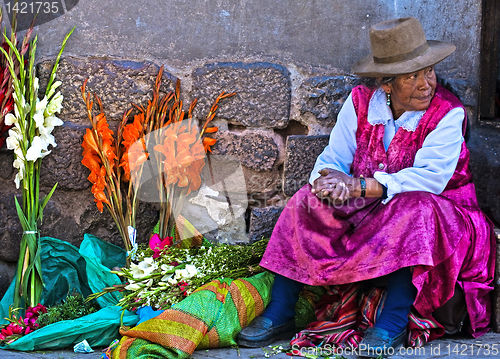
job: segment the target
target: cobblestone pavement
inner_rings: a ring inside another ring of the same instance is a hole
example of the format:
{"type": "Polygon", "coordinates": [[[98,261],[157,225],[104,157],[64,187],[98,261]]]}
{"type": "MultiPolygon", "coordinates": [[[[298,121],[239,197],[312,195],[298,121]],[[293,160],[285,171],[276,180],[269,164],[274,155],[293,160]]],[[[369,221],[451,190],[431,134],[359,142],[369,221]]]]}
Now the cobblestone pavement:
{"type": "MultiPolygon", "coordinates": [[[[489,333],[478,339],[474,339],[469,337],[457,336],[437,340],[428,344],[421,348],[405,348],[401,347],[394,355],[388,355],[389,359],[427,358],[429,359],[436,358],[463,359],[468,357],[473,358],[487,359],[500,357],[500,333],[489,333]]],[[[192,357],[194,359],[210,359],[214,358],[227,359],[234,359],[267,358],[280,359],[291,358],[284,353],[277,353],[276,346],[282,345],[284,347],[288,347],[288,341],[275,342],[272,347],[250,349],[248,348],[225,348],[195,351],[192,357]]],[[[71,350],[46,351],[28,352],[17,352],[0,350],[0,359],[63,359],[67,358],[74,359],[95,359],[101,357],[101,352],[97,349],[94,353],[86,354],[76,354],[71,350]]],[[[344,357],[350,359],[358,358],[356,355],[350,354],[344,357]]],[[[323,354],[331,354],[326,350],[323,354]]],[[[306,351],[307,354],[313,354],[312,352],[306,351]]],[[[329,356],[333,359],[336,356],[329,356]]]]}

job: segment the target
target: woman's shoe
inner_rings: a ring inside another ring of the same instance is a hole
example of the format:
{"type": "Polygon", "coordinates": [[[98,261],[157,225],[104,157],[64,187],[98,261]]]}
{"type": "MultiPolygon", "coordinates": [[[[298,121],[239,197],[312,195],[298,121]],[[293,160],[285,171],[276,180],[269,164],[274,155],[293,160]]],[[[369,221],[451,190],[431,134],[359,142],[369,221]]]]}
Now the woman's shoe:
{"type": "Polygon", "coordinates": [[[358,347],[359,356],[365,357],[376,358],[380,356],[384,358],[389,355],[393,355],[397,353],[396,349],[405,342],[406,334],[406,329],[394,337],[390,336],[389,332],[383,329],[375,327],[371,327],[366,330],[363,338],[358,347]]]}
{"type": "Polygon", "coordinates": [[[238,335],[237,341],[240,346],[256,348],[257,347],[267,346],[280,338],[284,333],[292,333],[295,328],[295,318],[279,326],[274,326],[271,320],[262,316],[254,318],[254,319],[249,326],[245,327],[238,335]]]}

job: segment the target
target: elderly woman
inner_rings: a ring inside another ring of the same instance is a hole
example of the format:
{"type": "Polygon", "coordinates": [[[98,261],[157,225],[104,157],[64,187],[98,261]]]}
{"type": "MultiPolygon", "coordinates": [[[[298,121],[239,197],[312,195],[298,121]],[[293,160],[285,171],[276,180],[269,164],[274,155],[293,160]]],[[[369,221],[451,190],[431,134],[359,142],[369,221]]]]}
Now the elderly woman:
{"type": "Polygon", "coordinates": [[[432,313],[453,297],[456,284],[463,290],[470,319],[470,331],[475,338],[487,332],[490,318],[490,293],[493,276],[495,245],[491,224],[478,207],[469,164],[469,154],[463,138],[466,127],[466,111],[458,99],[438,84],[433,66],[456,50],[453,44],[427,40],[420,24],[414,17],[381,22],[370,29],[372,54],[354,65],[352,71],[358,75],[372,79],[373,86],[360,85],[354,88],[339,113],[337,123],[331,132],[329,144],[317,160],[308,185],[299,190],[290,200],[276,224],[261,265],[276,274],[271,302],[266,311],[239,334],[239,344],[247,346],[266,345],[294,327],[294,307],[304,283],[311,285],[334,285],[365,281],[383,276],[387,284],[387,295],[383,309],[374,326],[366,331],[363,343],[372,348],[395,347],[404,342],[410,309],[412,305],[421,316],[432,318],[432,313]]]}

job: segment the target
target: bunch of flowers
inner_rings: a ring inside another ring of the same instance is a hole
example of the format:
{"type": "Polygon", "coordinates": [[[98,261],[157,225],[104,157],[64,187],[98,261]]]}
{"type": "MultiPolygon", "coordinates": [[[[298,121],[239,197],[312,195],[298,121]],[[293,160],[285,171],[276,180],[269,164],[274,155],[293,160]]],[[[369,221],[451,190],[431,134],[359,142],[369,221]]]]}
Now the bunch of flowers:
{"type": "Polygon", "coordinates": [[[3,328],[0,332],[0,343],[4,343],[7,344],[11,343],[17,339],[22,336],[30,333],[39,328],[37,321],[40,315],[47,312],[47,308],[39,303],[39,304],[34,307],[28,307],[26,311],[25,317],[19,316],[11,309],[9,311],[9,318],[6,318],[10,323],[3,328]]]}
{"type": "Polygon", "coordinates": [[[160,96],[160,87],[163,70],[162,66],[157,77],[153,91],[153,97],[146,108],[134,105],[137,113],[131,122],[130,116],[133,109],[126,111],[117,131],[116,139],[106,119],[100,99],[94,95],[100,107],[100,113],[94,117],[92,113],[93,102],[85,90],[87,81],[82,85],[82,95],[87,107],[87,112],[92,128],[87,129],[82,145],[84,149],[82,162],[91,172],[88,178],[92,184],[92,190],[98,209],[102,212],[105,204],[117,225],[127,251],[131,250],[134,244],[129,234],[131,228],[135,228],[135,218],[139,201],[139,193],[142,183],[143,166],[147,159],[154,159],[153,175],[157,175],[157,202],[161,202],[160,221],[160,238],[165,239],[172,234],[175,221],[180,212],[184,198],[192,191],[197,190],[201,184],[201,170],[205,163],[205,153],[216,140],[207,137],[203,138],[203,134],[217,131],[217,127],[208,127],[209,122],[214,118],[219,101],[234,94],[221,94],[214,103],[200,131],[192,115],[196,100],[190,105],[186,120],[180,93],[180,79],[177,82],[175,91],[160,96]]]}
{"type": "Polygon", "coordinates": [[[15,181],[17,188],[22,187],[22,208],[15,197],[16,209],[24,231],[21,240],[21,247],[17,270],[16,285],[14,296],[14,307],[20,307],[22,296],[26,306],[34,306],[39,301],[43,285],[41,274],[38,225],[42,222],[44,208],[55,190],[57,183],[44,198],[40,200],[39,186],[41,163],[42,158],[50,153],[48,146],[56,146],[55,139],[52,133],[55,126],[60,126],[63,122],[54,115],[61,110],[63,97],[60,92],[56,92],[57,87],[61,85],[60,81],[54,82],[59,61],[67,41],[74,29],[65,37],[51,73],[44,96],[40,101],[38,97],[39,81],[35,74],[35,68],[34,64],[37,38],[33,40],[29,46],[29,55],[27,59],[4,34],[4,38],[9,47],[10,51],[0,48],[0,50],[6,58],[13,85],[14,114],[10,113],[5,116],[5,124],[14,127],[9,130],[9,136],[6,141],[8,148],[14,150],[14,161],[13,165],[17,170],[15,181]]]}
{"type": "Polygon", "coordinates": [[[172,247],[158,248],[153,248],[141,245],[137,253],[136,260],[127,268],[112,272],[127,280],[124,284],[106,288],[101,292],[90,296],[87,300],[93,299],[110,292],[117,291],[127,291],[118,304],[125,309],[132,309],[144,306],[151,306],[155,309],[166,309],[179,302],[197,289],[215,279],[220,278],[230,278],[235,279],[256,274],[264,270],[258,264],[265,250],[268,240],[262,240],[249,245],[212,245],[205,240],[203,246],[189,249],[172,247]],[[154,253],[160,251],[160,255],[153,259],[154,253]]]}
{"type": "MultiPolygon", "coordinates": [[[[10,129],[12,125],[5,124],[5,115],[14,110],[14,104],[12,80],[11,72],[9,70],[7,59],[3,54],[0,54],[0,148],[6,140],[2,135],[10,129]]],[[[14,11],[11,23],[11,30],[10,41],[17,49],[18,45],[16,32],[17,24],[17,13],[14,11]]],[[[29,40],[33,31],[34,22],[32,23],[25,36],[19,51],[23,57],[29,48],[29,40]]],[[[3,49],[12,56],[12,51],[6,41],[2,39],[0,46],[3,49]]],[[[13,64],[15,69],[14,73],[19,74],[19,65],[17,58],[13,58],[13,64]]],[[[0,23],[2,19],[2,12],[0,8],[0,23]]]]}

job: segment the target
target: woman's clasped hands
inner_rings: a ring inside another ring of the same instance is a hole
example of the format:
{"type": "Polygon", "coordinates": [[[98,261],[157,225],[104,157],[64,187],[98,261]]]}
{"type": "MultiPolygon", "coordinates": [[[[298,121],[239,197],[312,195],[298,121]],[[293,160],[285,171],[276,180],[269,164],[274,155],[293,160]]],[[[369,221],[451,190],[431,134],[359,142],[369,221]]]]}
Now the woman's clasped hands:
{"type": "Polygon", "coordinates": [[[328,198],[335,203],[341,203],[354,196],[352,196],[355,189],[355,181],[357,180],[340,171],[326,168],[319,171],[320,177],[315,180],[312,187],[311,192],[322,198],[328,198]]]}

